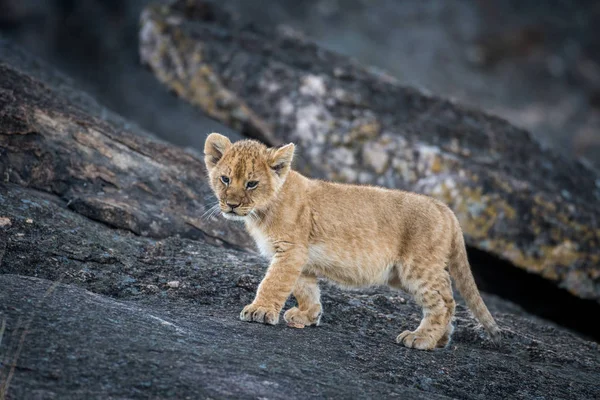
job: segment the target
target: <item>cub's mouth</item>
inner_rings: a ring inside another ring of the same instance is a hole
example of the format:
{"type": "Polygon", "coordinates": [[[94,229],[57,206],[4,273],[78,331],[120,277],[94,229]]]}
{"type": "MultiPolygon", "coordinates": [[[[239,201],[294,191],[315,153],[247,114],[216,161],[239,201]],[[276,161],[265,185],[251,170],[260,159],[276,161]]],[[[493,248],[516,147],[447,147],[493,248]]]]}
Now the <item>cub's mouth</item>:
{"type": "Polygon", "coordinates": [[[244,220],[247,215],[248,214],[239,214],[232,210],[230,211],[222,211],[222,215],[227,219],[232,220],[244,220]]]}

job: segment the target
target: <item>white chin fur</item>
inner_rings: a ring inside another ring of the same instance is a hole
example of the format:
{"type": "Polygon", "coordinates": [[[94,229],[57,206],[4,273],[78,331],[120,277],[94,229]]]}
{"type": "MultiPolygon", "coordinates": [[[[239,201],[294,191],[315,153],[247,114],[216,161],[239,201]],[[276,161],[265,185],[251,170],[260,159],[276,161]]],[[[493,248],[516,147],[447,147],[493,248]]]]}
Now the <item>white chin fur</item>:
{"type": "Polygon", "coordinates": [[[222,213],[223,217],[229,220],[240,221],[244,221],[246,217],[246,216],[233,215],[229,213],[222,213]]]}

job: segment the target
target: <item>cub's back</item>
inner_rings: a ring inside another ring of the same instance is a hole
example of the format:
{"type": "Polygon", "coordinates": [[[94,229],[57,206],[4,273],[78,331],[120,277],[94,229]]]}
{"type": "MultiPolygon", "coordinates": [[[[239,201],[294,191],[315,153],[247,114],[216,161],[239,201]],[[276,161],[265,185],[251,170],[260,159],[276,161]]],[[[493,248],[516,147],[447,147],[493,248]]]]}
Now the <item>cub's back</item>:
{"type": "Polygon", "coordinates": [[[432,229],[441,224],[446,226],[451,218],[452,211],[441,202],[430,197],[414,193],[370,186],[353,185],[319,181],[314,181],[307,194],[309,204],[317,229],[327,229],[321,225],[325,223],[336,230],[341,229],[366,234],[399,234],[408,227],[415,234],[432,229]]]}

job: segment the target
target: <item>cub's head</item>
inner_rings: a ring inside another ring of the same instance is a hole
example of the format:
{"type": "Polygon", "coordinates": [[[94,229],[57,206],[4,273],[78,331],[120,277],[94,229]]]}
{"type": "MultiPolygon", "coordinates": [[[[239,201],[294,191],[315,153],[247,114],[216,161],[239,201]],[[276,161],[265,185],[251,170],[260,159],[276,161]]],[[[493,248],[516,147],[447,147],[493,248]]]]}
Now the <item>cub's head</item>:
{"type": "Polygon", "coordinates": [[[250,140],[244,140],[233,143],[226,137],[217,133],[212,133],[207,137],[204,148],[205,162],[209,176],[209,182],[219,201],[220,208],[223,216],[229,219],[242,220],[253,211],[265,209],[274,198],[286,179],[290,170],[294,152],[294,144],[289,144],[280,148],[270,148],[256,141],[250,140]]]}

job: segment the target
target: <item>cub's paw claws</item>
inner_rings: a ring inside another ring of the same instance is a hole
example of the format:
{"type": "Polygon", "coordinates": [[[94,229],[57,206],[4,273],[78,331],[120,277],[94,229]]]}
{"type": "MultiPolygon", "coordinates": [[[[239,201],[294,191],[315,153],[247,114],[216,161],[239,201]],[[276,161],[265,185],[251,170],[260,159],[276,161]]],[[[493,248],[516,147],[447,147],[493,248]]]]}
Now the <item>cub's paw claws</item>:
{"type": "Polygon", "coordinates": [[[256,322],[268,324],[272,325],[276,325],[279,320],[279,312],[275,309],[254,304],[249,304],[241,311],[240,315],[240,319],[244,321],[251,322],[256,322]]]}
{"type": "Polygon", "coordinates": [[[320,305],[316,305],[302,312],[298,307],[294,307],[286,311],[284,315],[284,319],[288,324],[308,326],[312,325],[319,326],[320,320],[322,314],[320,305]]]}
{"type": "Polygon", "coordinates": [[[431,350],[435,348],[437,343],[429,335],[425,335],[417,331],[413,332],[407,330],[403,332],[396,338],[396,342],[405,346],[409,348],[413,348],[423,350],[431,350]]]}

